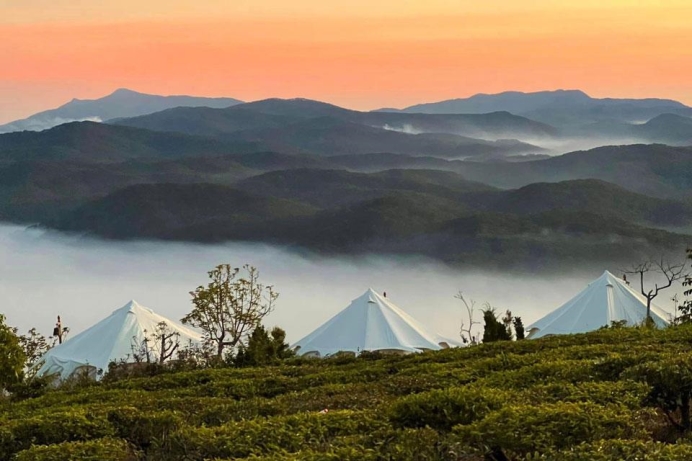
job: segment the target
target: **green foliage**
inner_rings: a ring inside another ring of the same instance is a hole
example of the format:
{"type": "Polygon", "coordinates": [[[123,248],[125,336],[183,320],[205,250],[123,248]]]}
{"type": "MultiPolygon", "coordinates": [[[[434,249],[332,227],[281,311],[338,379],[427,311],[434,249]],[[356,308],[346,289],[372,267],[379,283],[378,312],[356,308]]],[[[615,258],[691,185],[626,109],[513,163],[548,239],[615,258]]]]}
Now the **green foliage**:
{"type": "Polygon", "coordinates": [[[328,444],[336,437],[361,434],[383,427],[384,422],[368,412],[350,412],[344,411],[324,414],[312,414],[234,422],[215,428],[205,428],[187,429],[171,434],[168,441],[157,454],[164,459],[181,459],[240,458],[279,451],[296,452],[308,447],[316,447],[328,444]]]}
{"type": "Polygon", "coordinates": [[[525,339],[525,329],[521,317],[516,316],[513,320],[513,324],[515,332],[516,338],[517,341],[525,339]]]}
{"type": "Polygon", "coordinates": [[[262,325],[258,325],[249,337],[246,345],[241,345],[236,355],[233,359],[233,364],[240,367],[247,366],[257,366],[269,364],[274,364],[280,361],[294,356],[293,351],[289,349],[289,345],[285,342],[286,332],[282,329],[278,327],[273,328],[269,334],[262,325]]]}
{"type": "Polygon", "coordinates": [[[221,360],[226,350],[235,348],[246,336],[250,334],[273,309],[278,295],[271,286],[265,286],[259,282],[259,270],[249,265],[243,266],[245,277],[239,277],[240,268],[233,268],[227,264],[222,264],[209,271],[208,275],[211,280],[206,287],[200,285],[192,294],[193,310],[182,319],[183,323],[189,324],[202,330],[207,341],[215,346],[217,358],[221,360]]]}
{"type": "Polygon", "coordinates": [[[0,394],[7,386],[18,382],[21,378],[22,370],[25,364],[26,357],[20,343],[19,339],[13,330],[5,324],[5,316],[0,313],[0,394]]]}
{"type": "MultiPolygon", "coordinates": [[[[0,460],[23,459],[146,459],[150,460],[189,459],[320,460],[477,461],[494,459],[566,461],[676,461],[689,458],[692,438],[672,428],[662,409],[647,408],[654,388],[685,390],[688,360],[692,353],[692,324],[668,329],[610,328],[586,334],[519,341],[500,341],[471,347],[399,356],[377,354],[321,360],[292,358],[267,366],[226,367],[175,371],[167,366],[150,376],[126,376],[85,386],[71,385],[24,398],[0,399],[0,460]]],[[[670,407],[670,416],[679,423],[681,410],[670,407]]]]}
{"type": "Polygon", "coordinates": [[[561,403],[537,405],[511,405],[491,413],[480,421],[468,426],[455,426],[454,431],[461,440],[483,451],[513,453],[521,456],[550,449],[562,449],[582,443],[601,439],[605,436],[616,439],[644,439],[647,435],[642,424],[637,422],[635,415],[630,411],[617,405],[601,405],[586,403],[561,403]]]}
{"type": "Polygon", "coordinates": [[[498,320],[496,314],[495,309],[488,305],[482,312],[484,320],[484,327],[483,342],[486,343],[498,341],[508,341],[512,339],[511,334],[508,330],[506,324],[498,320]]]}
{"type": "Polygon", "coordinates": [[[8,459],[14,454],[35,445],[45,445],[56,444],[68,441],[81,441],[113,436],[113,430],[106,420],[88,412],[80,411],[65,411],[53,412],[7,421],[0,432],[0,459],[8,459]]]}
{"type": "Polygon", "coordinates": [[[20,335],[19,340],[26,358],[26,363],[25,365],[27,377],[33,377],[40,363],[41,358],[52,346],[45,337],[36,330],[36,328],[31,328],[26,335],[20,335]]]}
{"type": "Polygon", "coordinates": [[[584,443],[562,451],[550,450],[542,454],[536,454],[526,457],[527,461],[658,461],[686,461],[692,458],[692,445],[686,444],[665,444],[660,442],[623,440],[601,440],[591,443],[584,443]]]}
{"type": "Polygon", "coordinates": [[[109,438],[101,438],[103,439],[81,442],[67,442],[51,445],[37,445],[27,449],[18,453],[14,459],[16,461],[71,461],[76,460],[99,461],[135,461],[139,458],[124,440],[109,438]]]}
{"type": "Polygon", "coordinates": [[[627,372],[630,377],[637,378],[647,383],[650,387],[650,391],[647,397],[647,402],[660,408],[667,416],[672,424],[683,431],[689,431],[692,427],[692,421],[690,413],[690,399],[692,399],[692,354],[684,354],[648,362],[633,368],[627,372]]]}
{"type": "Polygon", "coordinates": [[[107,416],[108,420],[113,426],[117,436],[129,442],[139,448],[146,449],[153,443],[163,443],[171,432],[183,426],[183,421],[180,415],[174,412],[169,411],[159,412],[143,412],[131,406],[110,410],[107,416]]]}
{"type": "Polygon", "coordinates": [[[457,424],[469,424],[483,417],[491,411],[501,408],[503,404],[509,401],[511,396],[506,392],[468,387],[452,388],[421,393],[400,399],[393,407],[390,414],[390,419],[395,425],[403,427],[429,427],[440,430],[449,430],[457,424]]]}

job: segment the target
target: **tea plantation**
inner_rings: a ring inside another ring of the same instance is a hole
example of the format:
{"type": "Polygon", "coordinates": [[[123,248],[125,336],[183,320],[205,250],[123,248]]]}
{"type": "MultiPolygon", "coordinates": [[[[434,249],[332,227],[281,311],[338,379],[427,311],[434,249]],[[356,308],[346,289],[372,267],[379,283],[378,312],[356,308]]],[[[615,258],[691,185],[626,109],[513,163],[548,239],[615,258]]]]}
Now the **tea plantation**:
{"type": "Polygon", "coordinates": [[[289,360],[280,365],[260,368],[226,368],[162,373],[155,376],[110,380],[28,395],[0,398],[0,459],[5,460],[232,460],[460,460],[603,461],[610,460],[667,461],[692,459],[689,404],[692,393],[692,326],[680,326],[662,330],[615,328],[582,335],[486,344],[460,349],[397,357],[365,354],[358,358],[344,357],[321,360],[289,360]]]}

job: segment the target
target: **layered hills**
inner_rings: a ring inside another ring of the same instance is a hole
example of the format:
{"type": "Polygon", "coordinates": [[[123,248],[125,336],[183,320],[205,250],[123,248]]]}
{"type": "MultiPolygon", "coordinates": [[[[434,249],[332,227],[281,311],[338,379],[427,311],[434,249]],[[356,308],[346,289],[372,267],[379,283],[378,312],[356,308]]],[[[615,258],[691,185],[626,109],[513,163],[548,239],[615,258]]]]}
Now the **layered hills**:
{"type": "MultiPolygon", "coordinates": [[[[457,264],[509,265],[541,269],[557,262],[629,259],[682,248],[689,243],[692,232],[692,147],[651,144],[608,146],[553,156],[536,144],[560,142],[566,130],[505,111],[522,107],[536,111],[547,106],[607,104],[603,113],[612,114],[616,103],[641,111],[670,109],[640,124],[619,120],[595,123],[602,129],[638,130],[642,136],[684,144],[690,125],[683,106],[669,101],[594,101],[583,93],[565,92],[477,99],[475,110],[504,109],[481,114],[430,114],[415,112],[360,112],[308,99],[273,99],[221,107],[170,107],[158,112],[101,123],[87,121],[67,123],[39,132],[27,131],[0,135],[0,219],[88,235],[120,239],[148,238],[205,242],[236,240],[273,243],[322,253],[366,253],[415,254],[457,264]]],[[[592,122],[584,115],[582,127],[592,122]]]]}

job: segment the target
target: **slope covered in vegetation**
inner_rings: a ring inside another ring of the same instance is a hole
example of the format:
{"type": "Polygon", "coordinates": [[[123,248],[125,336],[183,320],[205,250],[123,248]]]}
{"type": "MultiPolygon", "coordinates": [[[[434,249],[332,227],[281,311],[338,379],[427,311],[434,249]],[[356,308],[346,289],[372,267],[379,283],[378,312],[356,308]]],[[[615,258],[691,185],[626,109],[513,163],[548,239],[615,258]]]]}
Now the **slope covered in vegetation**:
{"type": "Polygon", "coordinates": [[[257,368],[225,368],[190,371],[170,371],[147,377],[115,379],[105,378],[101,384],[78,384],[31,398],[0,399],[0,459],[35,460],[88,459],[115,460],[153,459],[386,460],[686,460],[692,457],[689,435],[689,400],[692,383],[692,327],[682,326],[661,330],[614,328],[589,334],[486,344],[460,349],[396,357],[365,354],[358,358],[342,357],[323,360],[289,360],[280,365],[257,368]]]}

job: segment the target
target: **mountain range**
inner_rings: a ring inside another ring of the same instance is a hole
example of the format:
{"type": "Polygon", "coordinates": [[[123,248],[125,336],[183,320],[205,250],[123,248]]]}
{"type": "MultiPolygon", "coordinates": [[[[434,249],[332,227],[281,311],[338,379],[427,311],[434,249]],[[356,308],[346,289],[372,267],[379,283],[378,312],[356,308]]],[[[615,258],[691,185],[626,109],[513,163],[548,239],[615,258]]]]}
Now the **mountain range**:
{"type": "MultiPolygon", "coordinates": [[[[692,241],[692,124],[684,105],[666,100],[595,100],[579,92],[548,92],[529,95],[507,94],[473,99],[476,109],[499,109],[490,112],[470,114],[420,113],[415,110],[361,112],[307,99],[271,99],[249,103],[215,100],[222,108],[201,100],[165,100],[173,106],[131,117],[141,106],[124,102],[120,113],[104,122],[85,121],[66,123],[39,132],[27,131],[0,134],[0,219],[77,233],[119,239],[147,238],[207,242],[234,240],[271,243],[317,253],[417,254],[450,263],[539,269],[568,262],[619,261],[682,249],[692,241]],[[594,139],[595,134],[660,142],[607,146],[555,155],[552,147],[568,139],[594,139]],[[580,106],[573,114],[580,123],[570,125],[514,113],[580,106]],[[653,117],[634,124],[634,113],[653,117]]],[[[140,95],[121,90],[102,100],[141,101],[140,95]]]]}
{"type": "Polygon", "coordinates": [[[671,114],[692,117],[692,108],[676,101],[664,99],[635,99],[593,98],[580,90],[560,90],[525,93],[512,91],[495,94],[479,94],[466,98],[414,105],[401,110],[387,109],[382,110],[409,113],[447,114],[464,114],[506,111],[558,127],[583,127],[596,123],[617,121],[629,124],[642,123],[664,114],[671,114]]]}
{"type": "Polygon", "coordinates": [[[222,108],[238,104],[242,101],[231,98],[211,98],[187,96],[160,96],[141,93],[126,89],[118,89],[111,94],[101,98],[92,100],[83,100],[75,99],[57,108],[41,112],[24,119],[5,124],[0,126],[0,133],[5,133],[17,131],[38,131],[50,128],[68,122],[89,120],[94,121],[104,121],[116,118],[131,117],[152,113],[175,107],[184,106],[192,107],[201,106],[222,108]]]}

